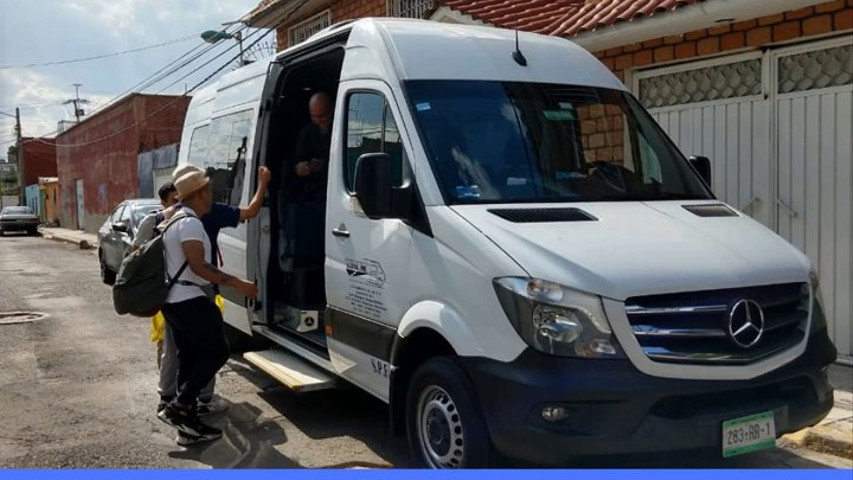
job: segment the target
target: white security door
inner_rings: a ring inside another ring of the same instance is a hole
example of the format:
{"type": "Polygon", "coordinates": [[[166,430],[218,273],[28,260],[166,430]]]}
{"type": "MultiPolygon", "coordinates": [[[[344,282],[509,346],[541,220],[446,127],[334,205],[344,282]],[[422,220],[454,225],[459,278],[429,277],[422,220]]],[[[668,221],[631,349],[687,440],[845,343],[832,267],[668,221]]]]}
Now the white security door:
{"type": "Polygon", "coordinates": [[[84,193],[84,179],[77,179],[75,183],[76,193],[77,221],[77,227],[80,231],[85,229],[85,216],[84,193]]]}
{"type": "Polygon", "coordinates": [[[843,356],[853,356],[853,262],[853,221],[851,133],[853,129],[853,41],[848,37],[763,53],[753,53],[641,72],[635,75],[634,90],[643,104],[684,153],[708,156],[712,162],[714,193],[721,199],[768,226],[809,256],[820,278],[830,336],[843,356]]]}
{"type": "Polygon", "coordinates": [[[849,39],[842,43],[807,46],[777,52],[773,55],[775,106],[778,201],[776,206],[777,233],[808,255],[819,275],[830,335],[841,354],[849,356],[853,351],[853,309],[850,304],[853,293],[853,201],[853,176],[851,142],[853,126],[853,46],[849,39]]]}
{"type": "Polygon", "coordinates": [[[685,155],[700,155],[709,157],[712,163],[712,189],[717,197],[754,218],[768,227],[772,226],[773,207],[771,199],[770,102],[765,99],[762,77],[762,63],[759,53],[710,62],[644,72],[637,75],[637,88],[640,100],[685,155]]]}

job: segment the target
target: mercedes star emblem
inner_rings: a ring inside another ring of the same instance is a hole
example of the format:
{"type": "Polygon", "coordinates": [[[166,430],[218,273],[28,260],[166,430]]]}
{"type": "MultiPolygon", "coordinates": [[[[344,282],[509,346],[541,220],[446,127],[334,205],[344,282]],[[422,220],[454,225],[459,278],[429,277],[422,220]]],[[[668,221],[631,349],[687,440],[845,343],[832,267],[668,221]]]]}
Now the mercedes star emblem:
{"type": "Polygon", "coordinates": [[[755,345],[761,338],[764,332],[765,324],[763,311],[760,305],[753,300],[741,299],[733,305],[729,314],[728,333],[733,342],[741,348],[749,348],[755,345]]]}

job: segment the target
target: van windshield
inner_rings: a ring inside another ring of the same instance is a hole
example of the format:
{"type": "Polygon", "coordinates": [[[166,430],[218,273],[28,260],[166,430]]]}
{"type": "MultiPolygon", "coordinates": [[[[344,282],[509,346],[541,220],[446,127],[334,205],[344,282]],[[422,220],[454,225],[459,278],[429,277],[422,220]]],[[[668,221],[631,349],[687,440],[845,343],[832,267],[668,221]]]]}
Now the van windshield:
{"type": "Polygon", "coordinates": [[[616,90],[590,87],[546,84],[477,81],[409,81],[405,87],[433,169],[448,203],[504,203],[523,202],[659,200],[712,198],[704,184],[654,121],[628,93],[616,90]]]}

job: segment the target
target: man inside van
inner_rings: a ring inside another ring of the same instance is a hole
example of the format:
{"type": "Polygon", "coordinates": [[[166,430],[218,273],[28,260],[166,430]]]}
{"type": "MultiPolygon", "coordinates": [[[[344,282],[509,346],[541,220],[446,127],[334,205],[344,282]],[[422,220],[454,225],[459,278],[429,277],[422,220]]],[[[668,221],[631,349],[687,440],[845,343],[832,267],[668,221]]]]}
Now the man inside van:
{"type": "Polygon", "coordinates": [[[158,414],[158,418],[194,441],[209,441],[222,437],[222,431],[199,421],[196,405],[200,392],[227,360],[230,351],[224,335],[224,325],[221,312],[214,302],[210,285],[226,285],[235,289],[245,297],[254,298],[257,294],[257,286],[249,281],[228,275],[209,262],[213,254],[211,242],[199,217],[212,212],[213,196],[210,181],[202,172],[195,170],[181,175],[175,182],[182,208],[170,221],[178,222],[163,233],[167,275],[176,280],[168,295],[162,311],[174,337],[178,360],[178,393],[158,414]]]}
{"type": "MultiPolygon", "coordinates": [[[[211,245],[211,250],[208,260],[211,265],[219,266],[218,234],[224,228],[235,228],[241,223],[256,217],[260,211],[271,176],[270,170],[263,166],[258,169],[258,187],[248,206],[234,207],[223,203],[213,202],[210,211],[200,218],[211,245]]],[[[158,391],[160,396],[160,402],[157,410],[160,411],[176,396],[178,384],[177,380],[179,363],[172,329],[166,324],[163,333],[163,343],[158,391]]],[[[199,399],[198,410],[199,415],[209,415],[219,413],[227,408],[227,404],[214,396],[215,376],[209,384],[202,389],[199,399]]],[[[193,172],[204,175],[204,171],[198,167],[189,164],[177,167],[172,176],[176,179],[193,172]]],[[[182,207],[182,202],[174,206],[174,211],[182,207]]],[[[218,295],[218,288],[214,286],[214,293],[218,295]]],[[[179,441],[186,440],[179,437],[179,441]]]]}
{"type": "Polygon", "coordinates": [[[309,101],[309,112],[311,120],[300,132],[297,138],[294,158],[292,188],[296,200],[307,201],[321,201],[325,199],[325,193],[327,178],[327,170],[331,140],[331,130],[334,112],[331,98],[327,93],[320,92],[313,94],[309,101]]]}

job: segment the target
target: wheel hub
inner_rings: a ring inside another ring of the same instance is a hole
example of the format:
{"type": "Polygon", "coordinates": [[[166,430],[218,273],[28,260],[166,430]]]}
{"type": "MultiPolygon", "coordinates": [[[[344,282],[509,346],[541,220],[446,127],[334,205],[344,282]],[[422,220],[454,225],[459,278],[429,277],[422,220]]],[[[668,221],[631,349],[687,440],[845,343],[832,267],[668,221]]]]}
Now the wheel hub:
{"type": "Polygon", "coordinates": [[[464,455],[464,444],[461,418],[453,400],[447,392],[440,387],[432,385],[424,389],[420,397],[418,405],[418,437],[422,453],[429,464],[433,468],[461,468],[464,455]]]}

